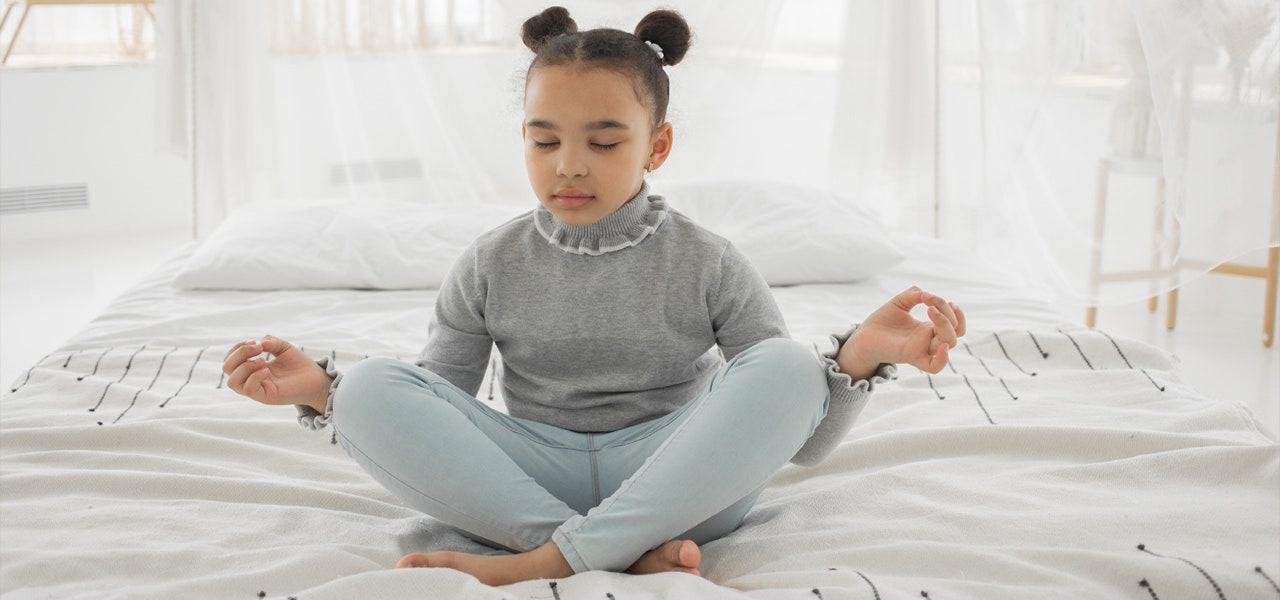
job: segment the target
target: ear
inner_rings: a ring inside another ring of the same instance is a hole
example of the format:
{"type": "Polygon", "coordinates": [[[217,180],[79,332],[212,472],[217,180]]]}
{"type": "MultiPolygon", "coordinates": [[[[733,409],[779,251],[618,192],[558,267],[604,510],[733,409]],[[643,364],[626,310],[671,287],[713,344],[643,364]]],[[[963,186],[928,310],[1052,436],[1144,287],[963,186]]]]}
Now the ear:
{"type": "Polygon", "coordinates": [[[652,169],[656,170],[663,164],[668,157],[672,149],[673,143],[673,127],[668,121],[656,129],[652,138],[651,147],[648,164],[652,164],[652,169]]]}

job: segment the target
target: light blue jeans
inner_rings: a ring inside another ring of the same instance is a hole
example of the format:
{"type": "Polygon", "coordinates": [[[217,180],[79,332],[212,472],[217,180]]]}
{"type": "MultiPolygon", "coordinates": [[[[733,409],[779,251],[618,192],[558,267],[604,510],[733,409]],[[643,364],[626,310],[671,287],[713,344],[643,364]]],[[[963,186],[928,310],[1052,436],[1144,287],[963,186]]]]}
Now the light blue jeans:
{"type": "Polygon", "coordinates": [[[769,478],[795,454],[825,415],[829,395],[821,366],[808,349],[793,340],[771,338],[741,353],[718,371],[702,394],[671,414],[610,433],[579,433],[509,416],[492,409],[428,370],[391,359],[367,359],[347,372],[336,393],[332,412],[338,439],[350,455],[383,486],[415,508],[488,545],[525,553],[553,540],[576,572],[591,570],[623,571],[647,551],[673,539],[689,539],[701,544],[728,534],[740,524],[769,478]]]}

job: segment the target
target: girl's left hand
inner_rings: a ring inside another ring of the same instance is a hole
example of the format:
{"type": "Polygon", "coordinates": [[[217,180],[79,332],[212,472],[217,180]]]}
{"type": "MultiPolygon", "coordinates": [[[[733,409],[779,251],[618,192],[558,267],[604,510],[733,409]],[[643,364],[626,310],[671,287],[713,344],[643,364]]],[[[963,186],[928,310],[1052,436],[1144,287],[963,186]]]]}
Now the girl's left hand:
{"type": "Polygon", "coordinates": [[[947,365],[949,349],[955,347],[966,328],[964,312],[955,304],[913,286],[895,297],[867,317],[842,347],[836,359],[841,371],[851,376],[855,381],[872,376],[881,363],[907,363],[929,373],[938,373],[947,365]],[[929,321],[917,321],[909,312],[918,304],[926,304],[929,321]]]}

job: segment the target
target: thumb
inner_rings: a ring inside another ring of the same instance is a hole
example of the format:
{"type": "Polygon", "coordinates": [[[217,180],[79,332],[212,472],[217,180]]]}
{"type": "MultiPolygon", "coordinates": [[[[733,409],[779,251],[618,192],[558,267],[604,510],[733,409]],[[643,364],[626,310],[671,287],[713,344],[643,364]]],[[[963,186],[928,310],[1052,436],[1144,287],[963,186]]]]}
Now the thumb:
{"type": "Polygon", "coordinates": [[[924,292],[917,286],[913,285],[895,296],[889,302],[904,311],[909,311],[916,305],[921,304],[924,292]]]}
{"type": "Polygon", "coordinates": [[[265,335],[262,340],[262,347],[264,351],[279,356],[289,350],[294,346],[285,340],[277,338],[271,335],[265,335]]]}

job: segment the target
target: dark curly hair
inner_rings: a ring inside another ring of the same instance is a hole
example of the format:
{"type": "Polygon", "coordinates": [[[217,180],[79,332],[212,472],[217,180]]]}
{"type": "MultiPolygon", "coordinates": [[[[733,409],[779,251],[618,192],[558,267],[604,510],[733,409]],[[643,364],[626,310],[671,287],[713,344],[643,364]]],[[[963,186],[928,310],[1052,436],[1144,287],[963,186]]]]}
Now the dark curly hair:
{"type": "Polygon", "coordinates": [[[650,107],[655,128],[665,123],[669,99],[669,80],[663,66],[674,66],[683,59],[691,44],[691,32],[683,16],[671,10],[656,10],[641,18],[633,35],[617,29],[601,28],[579,32],[576,24],[564,7],[550,7],[525,21],[522,27],[523,43],[534,52],[535,56],[529,67],[527,76],[531,76],[537,67],[575,64],[590,68],[605,68],[628,75],[635,83],[639,97],[650,107]],[[654,44],[661,49],[661,55],[646,42],[654,44]]]}

